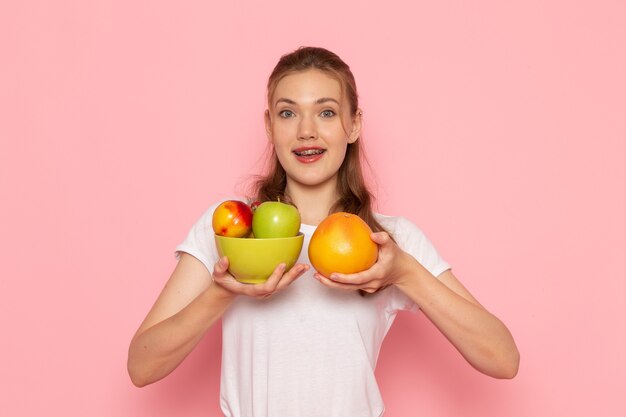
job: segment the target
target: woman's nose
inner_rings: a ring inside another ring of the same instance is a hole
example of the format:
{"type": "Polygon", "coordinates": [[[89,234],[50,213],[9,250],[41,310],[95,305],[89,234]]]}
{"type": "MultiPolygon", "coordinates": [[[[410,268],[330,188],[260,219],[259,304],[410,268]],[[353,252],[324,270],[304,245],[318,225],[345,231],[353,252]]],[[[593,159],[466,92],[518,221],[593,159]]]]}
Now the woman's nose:
{"type": "Polygon", "coordinates": [[[317,131],[315,123],[312,117],[307,116],[303,116],[299,124],[298,135],[298,139],[304,140],[317,139],[317,131]]]}

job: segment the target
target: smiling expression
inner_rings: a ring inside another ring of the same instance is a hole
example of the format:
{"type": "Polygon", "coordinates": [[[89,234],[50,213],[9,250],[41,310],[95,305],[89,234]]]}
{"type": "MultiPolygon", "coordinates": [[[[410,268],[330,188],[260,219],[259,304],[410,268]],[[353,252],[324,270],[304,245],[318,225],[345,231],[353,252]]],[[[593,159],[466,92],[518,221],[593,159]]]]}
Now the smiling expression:
{"type": "Polygon", "coordinates": [[[278,82],[270,101],[265,117],[266,130],[269,138],[273,145],[279,161],[287,173],[288,181],[295,181],[303,185],[314,186],[336,180],[338,171],[344,159],[348,144],[357,140],[360,133],[360,118],[350,112],[348,101],[342,94],[340,82],[324,72],[313,69],[287,75],[278,82]]]}

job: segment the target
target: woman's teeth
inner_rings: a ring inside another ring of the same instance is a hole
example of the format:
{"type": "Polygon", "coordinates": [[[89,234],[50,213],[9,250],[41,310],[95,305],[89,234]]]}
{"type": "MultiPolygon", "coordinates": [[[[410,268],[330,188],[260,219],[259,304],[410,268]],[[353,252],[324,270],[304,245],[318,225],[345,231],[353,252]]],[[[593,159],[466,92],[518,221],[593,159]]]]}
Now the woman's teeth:
{"type": "Polygon", "coordinates": [[[309,150],[299,151],[294,151],[295,154],[299,156],[310,156],[322,154],[322,153],[326,151],[323,149],[307,149],[309,150]]]}

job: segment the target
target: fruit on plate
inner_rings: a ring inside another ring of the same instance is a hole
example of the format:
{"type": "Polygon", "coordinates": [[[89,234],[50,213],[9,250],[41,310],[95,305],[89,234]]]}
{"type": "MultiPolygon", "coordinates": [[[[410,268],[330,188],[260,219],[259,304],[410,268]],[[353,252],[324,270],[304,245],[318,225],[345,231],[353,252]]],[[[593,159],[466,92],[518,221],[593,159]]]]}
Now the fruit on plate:
{"type": "Polygon", "coordinates": [[[284,238],[296,236],[299,232],[301,224],[301,219],[299,211],[295,206],[277,201],[266,201],[257,206],[254,212],[252,223],[252,230],[255,238],[284,238]]]}
{"type": "Polygon", "coordinates": [[[213,214],[212,221],[212,226],[214,231],[217,235],[237,238],[246,237],[250,234],[252,227],[253,213],[251,208],[244,202],[236,200],[228,200],[221,203],[216,209],[213,214]]]}
{"type": "Polygon", "coordinates": [[[312,265],[321,275],[328,277],[334,272],[349,274],[360,272],[370,268],[376,262],[378,255],[378,245],[370,239],[372,231],[365,221],[357,215],[344,212],[339,212],[330,215],[323,220],[318,226],[311,238],[308,250],[309,259],[312,265]]]}
{"type": "Polygon", "coordinates": [[[294,237],[278,239],[234,238],[214,235],[217,250],[220,257],[227,256],[229,261],[229,273],[240,282],[254,284],[265,282],[279,263],[285,263],[287,271],[294,266],[298,259],[303,245],[304,235],[301,233],[294,237]]]}

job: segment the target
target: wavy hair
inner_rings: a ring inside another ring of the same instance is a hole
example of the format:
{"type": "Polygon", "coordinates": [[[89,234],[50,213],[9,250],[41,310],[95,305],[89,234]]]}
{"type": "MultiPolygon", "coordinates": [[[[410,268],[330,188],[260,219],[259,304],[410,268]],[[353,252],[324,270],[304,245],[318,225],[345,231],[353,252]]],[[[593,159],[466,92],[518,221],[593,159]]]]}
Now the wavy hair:
{"type": "MultiPolygon", "coordinates": [[[[336,54],[326,49],[317,47],[301,47],[293,52],[282,56],[273,70],[268,80],[267,89],[267,99],[270,106],[275,88],[281,79],[290,74],[313,69],[323,71],[340,82],[342,94],[345,94],[348,100],[351,115],[355,116],[358,110],[358,97],[355,79],[348,65],[336,54]]],[[[339,198],[333,205],[328,214],[343,211],[358,215],[367,223],[374,232],[386,231],[382,225],[375,219],[372,208],[373,196],[369,190],[364,179],[361,162],[365,160],[360,143],[362,138],[358,138],[354,143],[348,144],[346,154],[338,172],[337,190],[339,198]]],[[[254,185],[254,192],[258,201],[276,200],[291,201],[290,197],[285,193],[287,182],[287,175],[280,163],[274,150],[272,149],[267,174],[258,178],[254,185]]]]}

